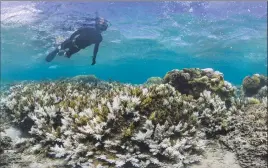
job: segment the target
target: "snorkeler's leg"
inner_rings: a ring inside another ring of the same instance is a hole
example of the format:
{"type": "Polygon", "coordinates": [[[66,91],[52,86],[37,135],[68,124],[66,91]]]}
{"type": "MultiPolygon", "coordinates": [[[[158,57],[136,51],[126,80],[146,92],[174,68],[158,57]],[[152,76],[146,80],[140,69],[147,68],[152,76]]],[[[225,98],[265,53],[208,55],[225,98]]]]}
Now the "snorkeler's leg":
{"type": "Polygon", "coordinates": [[[66,40],[58,47],[59,51],[58,55],[61,56],[66,52],[72,47],[72,41],[69,39],[66,40]]]}
{"type": "Polygon", "coordinates": [[[79,50],[80,52],[80,49],[76,47],[71,47],[67,52],[66,50],[65,56],[69,58],[74,54],[78,52],[79,50]]]}
{"type": "Polygon", "coordinates": [[[66,40],[54,50],[47,55],[46,60],[47,62],[51,62],[56,56],[58,53],[58,55],[62,55],[70,46],[71,48],[71,41],[68,39],[66,40]]]}
{"type": "Polygon", "coordinates": [[[59,51],[59,50],[57,47],[55,50],[51,52],[47,55],[46,60],[47,62],[51,62],[55,57],[59,51]]]}

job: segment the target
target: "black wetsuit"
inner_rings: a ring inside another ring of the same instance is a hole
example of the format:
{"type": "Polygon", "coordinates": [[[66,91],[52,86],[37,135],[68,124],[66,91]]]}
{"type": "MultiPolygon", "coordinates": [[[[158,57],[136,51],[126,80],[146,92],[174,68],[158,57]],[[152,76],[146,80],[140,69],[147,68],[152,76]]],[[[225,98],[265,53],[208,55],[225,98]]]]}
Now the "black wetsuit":
{"type": "Polygon", "coordinates": [[[93,44],[95,44],[93,56],[93,63],[91,64],[95,64],[95,61],[97,54],[99,46],[99,45],[102,41],[102,37],[101,33],[97,29],[88,27],[84,28],[81,28],[76,31],[66,40],[60,45],[60,49],[58,48],[53,51],[46,57],[46,61],[50,62],[51,61],[53,60],[55,56],[59,53],[60,50],[65,50],[66,52],[66,57],[70,58],[72,55],[85,48],[93,44]]]}

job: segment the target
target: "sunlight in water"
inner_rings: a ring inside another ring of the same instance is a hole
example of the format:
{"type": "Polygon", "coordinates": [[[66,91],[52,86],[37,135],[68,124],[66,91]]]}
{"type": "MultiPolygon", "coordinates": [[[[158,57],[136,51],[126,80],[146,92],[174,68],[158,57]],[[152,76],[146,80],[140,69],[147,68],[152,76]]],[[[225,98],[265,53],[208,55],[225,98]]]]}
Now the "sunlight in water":
{"type": "Polygon", "coordinates": [[[163,76],[168,70],[195,67],[204,68],[211,67],[224,73],[227,80],[233,83],[240,84],[244,76],[256,73],[266,74],[267,46],[266,4],[249,2],[206,2],[202,3],[192,2],[108,2],[74,3],[68,2],[64,3],[58,2],[2,2],[1,17],[2,44],[1,49],[1,74],[3,80],[22,80],[31,79],[36,80],[51,79],[82,74],[94,74],[103,79],[112,79],[124,82],[141,83],[151,76],[163,76]],[[111,24],[103,34],[103,41],[100,45],[96,65],[91,66],[94,46],[89,47],[75,54],[69,59],[62,57],[57,57],[50,63],[45,62],[46,55],[79,28],[88,23],[87,19],[94,16],[95,11],[108,20],[111,24]]]}

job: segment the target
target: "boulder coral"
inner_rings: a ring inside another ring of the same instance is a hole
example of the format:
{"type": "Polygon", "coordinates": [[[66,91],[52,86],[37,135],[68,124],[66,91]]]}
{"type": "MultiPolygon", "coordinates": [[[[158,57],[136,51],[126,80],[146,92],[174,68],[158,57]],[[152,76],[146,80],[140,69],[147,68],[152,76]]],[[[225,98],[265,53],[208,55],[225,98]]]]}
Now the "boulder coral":
{"type": "Polygon", "coordinates": [[[224,81],[223,74],[210,68],[204,69],[195,68],[191,68],[189,69],[177,70],[173,70],[167,73],[164,78],[164,83],[168,83],[181,93],[194,96],[195,98],[199,97],[201,93],[205,90],[210,91],[214,94],[216,94],[222,98],[223,99],[227,99],[233,96],[234,96],[234,89],[230,83],[226,81],[224,81]]]}
{"type": "Polygon", "coordinates": [[[245,96],[249,97],[253,96],[257,94],[261,88],[267,86],[267,77],[263,76],[264,75],[255,74],[252,76],[246,76],[243,80],[243,90],[245,94],[245,96]]]}

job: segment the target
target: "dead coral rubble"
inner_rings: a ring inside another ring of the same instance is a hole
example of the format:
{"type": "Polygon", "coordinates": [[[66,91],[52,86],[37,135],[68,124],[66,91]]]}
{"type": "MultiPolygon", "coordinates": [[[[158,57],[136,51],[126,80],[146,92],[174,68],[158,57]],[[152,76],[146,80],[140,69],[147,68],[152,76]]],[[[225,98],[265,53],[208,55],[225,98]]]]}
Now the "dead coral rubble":
{"type": "Polygon", "coordinates": [[[236,124],[235,125],[235,131],[229,132],[227,135],[220,138],[223,143],[235,152],[237,156],[240,163],[241,167],[246,168],[250,167],[259,168],[264,168],[268,167],[267,162],[268,155],[267,150],[267,138],[268,140],[267,131],[268,133],[267,124],[268,126],[267,117],[267,102],[262,102],[258,104],[246,104],[235,117],[236,124]]]}

